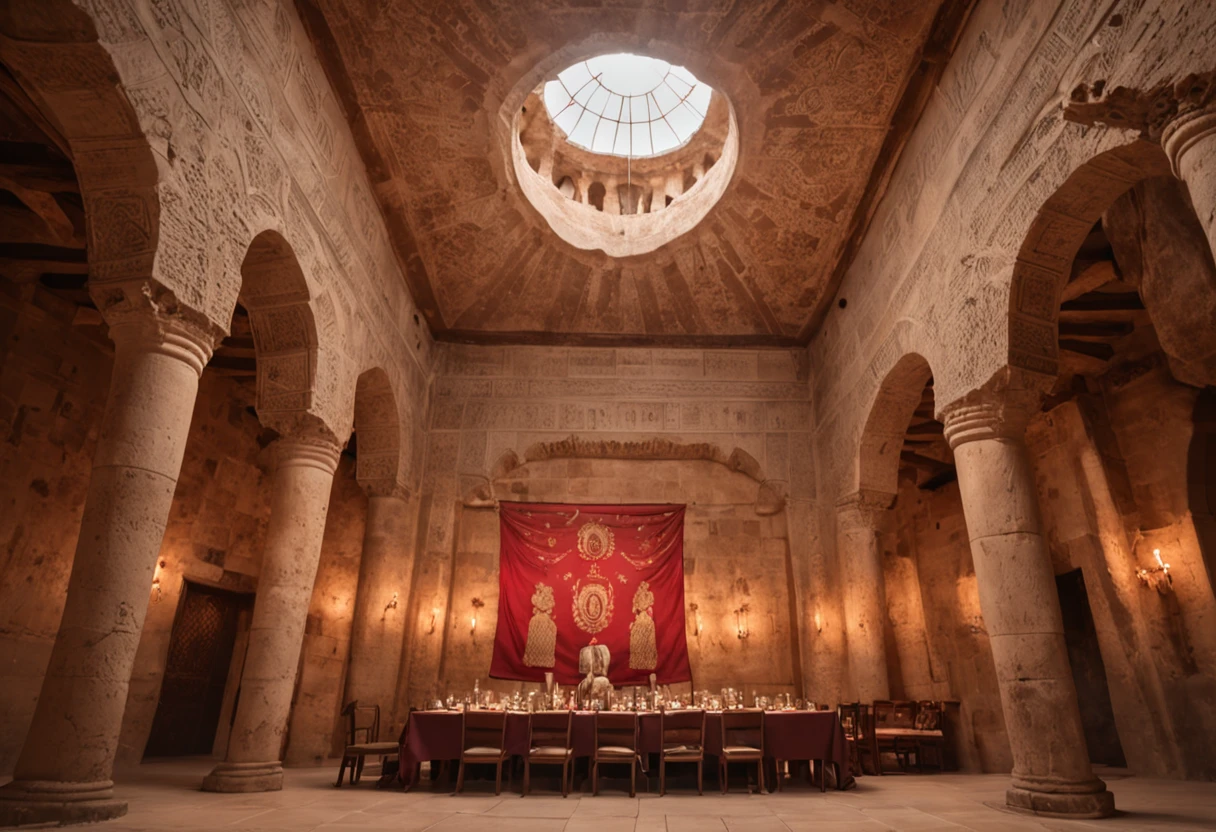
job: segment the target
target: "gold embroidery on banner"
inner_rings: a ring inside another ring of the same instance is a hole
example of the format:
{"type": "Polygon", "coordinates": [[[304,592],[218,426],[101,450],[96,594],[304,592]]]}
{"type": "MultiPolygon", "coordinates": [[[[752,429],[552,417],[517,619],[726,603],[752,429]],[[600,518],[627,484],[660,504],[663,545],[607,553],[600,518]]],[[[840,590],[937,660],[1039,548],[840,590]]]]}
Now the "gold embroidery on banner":
{"type": "Polygon", "coordinates": [[[599,572],[594,563],[588,574],[576,581],[572,589],[572,609],[575,622],[578,627],[593,636],[607,627],[611,621],[614,608],[614,587],[599,572]]]}
{"type": "Polygon", "coordinates": [[[642,581],[639,585],[633,600],[634,621],[630,624],[630,652],[629,665],[630,669],[652,670],[657,667],[656,631],[652,613],[655,598],[646,581],[642,581]]]}
{"type": "Polygon", "coordinates": [[[555,606],[555,601],[553,588],[537,582],[532,600],[534,611],[529,623],[526,646],[523,661],[526,666],[537,667],[553,667],[555,663],[555,653],[557,626],[552,616],[555,606]]]}
{"type": "Polygon", "coordinates": [[[614,551],[614,535],[611,529],[596,521],[591,521],[583,525],[578,532],[578,549],[581,557],[586,560],[593,561],[599,561],[610,557],[614,551]]]}

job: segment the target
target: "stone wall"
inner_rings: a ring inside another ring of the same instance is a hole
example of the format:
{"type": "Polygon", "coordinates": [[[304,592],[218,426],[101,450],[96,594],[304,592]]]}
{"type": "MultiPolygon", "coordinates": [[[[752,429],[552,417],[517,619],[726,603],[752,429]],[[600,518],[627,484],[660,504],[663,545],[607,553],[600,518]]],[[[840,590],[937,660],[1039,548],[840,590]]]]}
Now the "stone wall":
{"type": "Polygon", "coordinates": [[[0,513],[0,539],[4,544],[0,562],[0,713],[0,778],[11,773],[32,716],[60,617],[90,474],[92,452],[109,382],[112,348],[96,327],[72,327],[77,306],[36,285],[19,286],[0,279],[0,513]]]}
{"type": "MultiPolygon", "coordinates": [[[[483,608],[475,652],[469,652],[468,607],[474,595],[488,602],[497,595],[497,527],[492,500],[514,494],[573,501],[658,501],[694,504],[685,536],[698,574],[688,573],[687,590],[706,593],[705,637],[719,628],[720,606],[740,594],[729,586],[769,574],[747,590],[758,598],[760,586],[792,585],[779,596],[803,610],[814,588],[803,587],[804,565],[815,542],[813,530],[814,469],[805,360],[801,351],[481,347],[440,344],[440,370],[433,386],[409,644],[406,649],[398,711],[421,702],[439,683],[464,684],[488,662],[492,616],[483,608]],[[784,540],[788,540],[792,582],[778,575],[785,560],[784,540]],[[707,573],[716,575],[708,588],[697,584],[707,573]],[[454,641],[446,648],[445,630],[454,641]]],[[[758,678],[784,688],[805,688],[792,647],[801,626],[783,600],[770,602],[776,651],[758,678]]],[[[709,649],[701,655],[707,675],[735,685],[740,679],[725,670],[729,659],[757,649],[757,643],[731,645],[719,665],[709,649]]]]}
{"type": "MultiPolygon", "coordinates": [[[[707,460],[633,460],[580,458],[545,460],[525,464],[495,481],[495,497],[504,500],[570,503],[678,503],[687,504],[684,533],[685,623],[694,686],[715,691],[728,686],[759,694],[788,693],[801,695],[795,620],[793,616],[785,511],[761,517],[755,512],[758,484],[746,475],[707,460]],[[749,604],[749,637],[738,638],[734,610],[749,604]]],[[[491,659],[498,600],[499,519],[493,508],[460,507],[450,600],[452,613],[446,629],[432,636],[444,640],[439,678],[451,693],[471,690],[474,680],[481,677],[483,689],[516,690],[518,683],[490,682],[484,678],[491,659]],[[477,612],[479,624],[475,634],[470,632],[471,599],[477,597],[486,604],[477,612]]]]}
{"type": "Polygon", "coordinates": [[[961,706],[956,740],[961,770],[1006,773],[1012,764],[991,649],[980,610],[974,567],[957,482],[932,491],[919,490],[909,479],[903,479],[883,548],[888,623],[887,644],[893,698],[957,700],[961,706]]]}
{"type": "MultiPolygon", "coordinates": [[[[19,286],[0,280],[0,472],[0,532],[7,545],[0,575],[0,708],[6,715],[0,735],[0,777],[11,773],[33,713],[59,621],[90,473],[91,455],[107,391],[113,351],[103,325],[74,325],[79,307],[37,285],[19,286]]],[[[263,450],[274,434],[265,430],[251,411],[252,392],[249,386],[208,369],[202,376],[183,465],[159,559],[160,592],[153,594],[136,657],[117,759],[126,765],[141,760],[156,709],[174,619],[185,580],[254,593],[268,514],[269,481],[263,450]]],[[[366,499],[355,481],[353,460],[345,457],[337,472],[306,638],[291,731],[290,761],[307,763],[330,753],[335,741],[363,528],[366,499]]]]}
{"type": "Polygon", "coordinates": [[[1186,460],[1192,432],[1192,410],[1199,391],[1172,380],[1161,359],[1136,373],[1111,373],[1103,395],[1066,403],[1036,419],[1028,435],[1034,452],[1041,506],[1057,574],[1078,568],[1082,570],[1106,672],[1119,738],[1131,769],[1144,775],[1212,779],[1216,772],[1211,740],[1216,731],[1211,712],[1193,705],[1216,697],[1216,655],[1214,651],[1216,603],[1187,503],[1186,460]],[[1155,566],[1154,547],[1171,566],[1171,582],[1158,590],[1136,578],[1137,569],[1155,566]]]}

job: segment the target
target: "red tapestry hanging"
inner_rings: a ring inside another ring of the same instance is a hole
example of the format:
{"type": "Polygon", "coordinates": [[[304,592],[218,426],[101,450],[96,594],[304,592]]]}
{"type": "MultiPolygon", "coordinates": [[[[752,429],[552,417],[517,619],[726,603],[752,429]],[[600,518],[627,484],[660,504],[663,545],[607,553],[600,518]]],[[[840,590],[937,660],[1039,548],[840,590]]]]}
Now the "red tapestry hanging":
{"type": "Polygon", "coordinates": [[[685,633],[683,564],[684,505],[568,505],[501,502],[500,507],[500,591],[497,626],[490,676],[501,679],[542,681],[546,671],[552,671],[557,682],[569,685],[579,683],[578,658],[580,648],[594,644],[606,645],[610,653],[608,677],[614,685],[646,684],[652,672],[660,685],[691,680],[685,633]]]}

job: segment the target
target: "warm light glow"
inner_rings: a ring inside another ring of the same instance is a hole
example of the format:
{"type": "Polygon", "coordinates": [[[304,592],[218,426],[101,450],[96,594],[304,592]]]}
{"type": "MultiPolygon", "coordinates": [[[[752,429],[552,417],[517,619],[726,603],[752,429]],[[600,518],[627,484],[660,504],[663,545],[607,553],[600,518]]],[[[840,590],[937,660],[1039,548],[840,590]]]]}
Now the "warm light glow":
{"type": "Polygon", "coordinates": [[[437,608],[433,608],[428,630],[427,629],[427,634],[433,634],[436,628],[437,618],[439,614],[439,610],[437,608]]]}
{"type": "Polygon", "coordinates": [[[820,612],[816,611],[814,615],[814,621],[817,632],[822,632],[822,620],[820,612]]]}
{"type": "Polygon", "coordinates": [[[1145,585],[1154,587],[1160,592],[1164,592],[1172,583],[1172,577],[1169,573],[1171,566],[1162,559],[1160,548],[1153,548],[1152,553],[1157,565],[1150,568],[1142,567],[1136,570],[1136,575],[1145,585]]]}
{"type": "Polygon", "coordinates": [[[151,587],[152,601],[157,603],[161,598],[162,589],[161,580],[161,572],[166,565],[166,561],[162,559],[157,562],[151,587]]]}
{"type": "Polygon", "coordinates": [[[475,615],[471,617],[471,628],[470,632],[474,634],[477,624],[477,618],[475,615]]]}
{"type": "Polygon", "coordinates": [[[742,640],[749,637],[750,631],[748,621],[749,605],[745,603],[739,608],[734,611],[736,618],[737,637],[742,640]]]}

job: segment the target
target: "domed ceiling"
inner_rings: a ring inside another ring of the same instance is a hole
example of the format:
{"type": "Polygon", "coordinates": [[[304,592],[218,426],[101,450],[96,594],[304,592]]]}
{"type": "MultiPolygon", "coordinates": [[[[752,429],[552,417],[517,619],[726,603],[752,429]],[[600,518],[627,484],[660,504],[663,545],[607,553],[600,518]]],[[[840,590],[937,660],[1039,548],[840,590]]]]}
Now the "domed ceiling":
{"type": "Polygon", "coordinates": [[[970,0],[849,0],[835,3],[798,0],[458,0],[401,2],[298,0],[298,6],[352,124],[409,284],[437,339],[481,342],[710,345],[790,345],[806,343],[823,315],[908,132],[919,114],[971,5],[970,0]],[[622,50],[680,64],[727,97],[737,118],[740,147],[736,169],[723,197],[693,230],[647,254],[619,258],[575,248],[558,237],[520,192],[510,160],[510,137],[523,96],[576,60],[622,50]]]}

